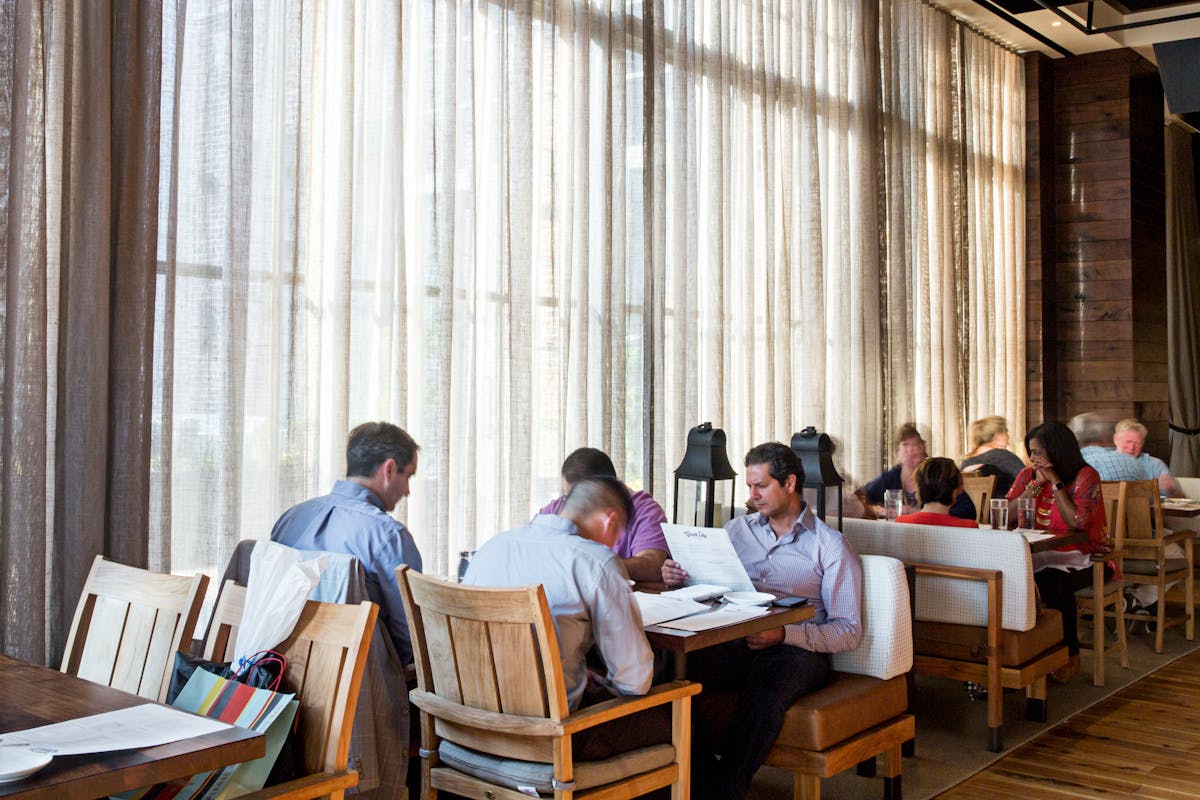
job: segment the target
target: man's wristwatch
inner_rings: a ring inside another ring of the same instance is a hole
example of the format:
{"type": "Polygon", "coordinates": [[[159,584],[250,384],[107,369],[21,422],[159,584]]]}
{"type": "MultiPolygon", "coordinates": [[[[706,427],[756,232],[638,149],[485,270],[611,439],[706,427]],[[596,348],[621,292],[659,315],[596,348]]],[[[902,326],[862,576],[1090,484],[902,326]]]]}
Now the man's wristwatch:
{"type": "Polygon", "coordinates": [[[1055,492],[1062,491],[1064,487],[1064,483],[1061,481],[1057,481],[1053,487],[1055,492]]]}

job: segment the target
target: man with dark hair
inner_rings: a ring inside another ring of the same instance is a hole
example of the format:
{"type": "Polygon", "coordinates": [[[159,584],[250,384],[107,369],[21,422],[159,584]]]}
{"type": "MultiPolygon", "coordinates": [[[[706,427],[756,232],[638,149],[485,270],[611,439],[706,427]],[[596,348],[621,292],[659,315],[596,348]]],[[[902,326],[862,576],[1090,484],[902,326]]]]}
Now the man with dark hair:
{"type": "Polygon", "coordinates": [[[417,470],[419,445],[402,429],[387,422],[367,422],[351,430],[347,446],[347,478],[336,482],[330,494],[300,503],[284,513],[272,529],[271,540],[297,549],[346,553],[358,559],[366,571],[370,599],[380,605],[380,621],[385,625],[402,664],[411,663],[412,655],[404,609],[394,573],[396,567],[405,564],[418,571],[422,570],[422,559],[411,534],[404,525],[389,514],[401,500],[408,496],[410,480],[417,470]]]}
{"type": "MultiPolygon", "coordinates": [[[[734,519],[724,528],[757,590],[808,598],[815,612],[812,620],[752,635],[746,639],[696,652],[688,663],[689,678],[703,682],[706,692],[733,688],[738,694],[732,723],[722,740],[713,741],[713,731],[697,724],[694,753],[696,797],[736,800],[744,797],[751,780],[780,731],[786,711],[796,699],[823,687],[831,676],[829,653],[851,651],[858,646],[862,633],[861,617],[862,564],[841,534],[818,519],[802,497],[804,467],[789,446],[774,442],[753,447],[745,456],[746,482],[758,512],[734,519]],[[721,754],[719,765],[712,759],[715,751],[721,754]]],[[[663,579],[669,586],[681,586],[688,578],[683,566],[668,558],[663,567],[663,579]]]]}
{"type": "MultiPolygon", "coordinates": [[[[646,491],[632,491],[626,486],[632,509],[626,531],[613,548],[631,580],[659,582],[662,564],[670,555],[661,526],[667,519],[661,505],[646,491]]],[[[562,465],[563,496],[541,508],[539,514],[557,514],[562,509],[564,497],[577,482],[590,476],[606,476],[616,478],[616,471],[609,456],[599,449],[586,447],[577,449],[567,456],[562,465]]]]}
{"type": "MultiPolygon", "coordinates": [[[[572,710],[614,695],[643,695],[650,689],[654,660],[643,627],[639,609],[612,548],[624,530],[629,511],[628,495],[623,484],[611,475],[582,478],[572,486],[558,515],[540,514],[524,526],[500,533],[489,540],[474,554],[463,583],[486,586],[543,585],[557,633],[568,702],[572,710]],[[599,651],[607,673],[598,685],[589,686],[586,656],[593,646],[599,651]]],[[[626,748],[646,731],[629,729],[641,726],[624,724],[614,736],[622,742],[584,742],[578,733],[573,744],[579,757],[601,758],[626,748]]],[[[656,725],[656,739],[670,729],[656,725]]]]}

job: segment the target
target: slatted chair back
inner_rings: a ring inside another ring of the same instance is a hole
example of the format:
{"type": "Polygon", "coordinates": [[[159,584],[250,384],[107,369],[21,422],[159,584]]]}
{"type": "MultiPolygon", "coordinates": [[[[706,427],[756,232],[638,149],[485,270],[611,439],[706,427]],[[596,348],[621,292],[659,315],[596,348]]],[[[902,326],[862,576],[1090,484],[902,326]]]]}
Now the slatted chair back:
{"type": "Polygon", "coordinates": [[[1102,481],[1102,490],[1107,506],[1111,498],[1116,497],[1112,516],[1108,517],[1110,531],[1115,547],[1126,550],[1128,559],[1159,559],[1161,550],[1165,547],[1163,542],[1164,530],[1163,513],[1157,480],[1136,481],[1102,481]]]}
{"type": "Polygon", "coordinates": [[[989,509],[989,501],[992,497],[995,485],[996,475],[965,475],[963,477],[963,485],[964,491],[970,498],[974,504],[977,514],[977,522],[981,524],[990,524],[989,509]]]}
{"type": "Polygon", "coordinates": [[[189,649],[208,582],[207,576],[198,574],[191,577],[157,573],[125,565],[96,556],[76,608],[60,671],[154,700],[164,701],[169,687],[175,652],[189,649]]]}
{"type": "MultiPolygon", "coordinates": [[[[420,621],[414,629],[410,624],[418,688],[468,707],[499,713],[561,721],[570,716],[557,639],[545,594],[540,585],[512,588],[470,588],[408,571],[408,586],[412,599],[410,614],[420,621]]],[[[552,759],[547,740],[539,743],[539,752],[528,753],[529,737],[525,737],[506,754],[511,758],[552,759]]],[[[497,752],[491,740],[487,749],[497,752]]]]}
{"type": "MultiPolygon", "coordinates": [[[[350,741],[359,690],[379,607],[370,602],[348,605],[308,601],[290,637],[275,648],[288,659],[283,682],[285,689],[296,692],[298,703],[296,741],[297,780],[270,789],[276,793],[297,787],[288,797],[342,797],[342,790],[357,785],[357,773],[347,770],[350,741]]],[[[205,659],[231,661],[245,603],[246,589],[229,580],[223,587],[204,648],[205,659]]]]}

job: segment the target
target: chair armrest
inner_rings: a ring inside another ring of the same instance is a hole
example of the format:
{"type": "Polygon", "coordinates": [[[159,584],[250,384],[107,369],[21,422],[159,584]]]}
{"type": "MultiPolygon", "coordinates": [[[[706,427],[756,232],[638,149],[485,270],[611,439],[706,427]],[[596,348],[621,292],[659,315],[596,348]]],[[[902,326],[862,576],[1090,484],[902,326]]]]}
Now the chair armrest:
{"type": "Polygon", "coordinates": [[[295,779],[275,786],[267,787],[255,792],[238,796],[243,800],[309,800],[327,795],[333,792],[355,787],[359,783],[358,773],[352,769],[336,772],[321,772],[295,779]]]}
{"type": "Polygon", "coordinates": [[[1090,554],[1090,559],[1093,565],[1105,565],[1109,560],[1117,561],[1128,557],[1128,554],[1124,548],[1114,548],[1109,550],[1090,554]]]}
{"type": "Polygon", "coordinates": [[[935,577],[943,577],[984,582],[1002,578],[1002,570],[994,570],[913,562],[905,562],[906,566],[913,567],[917,574],[935,577]]]}
{"type": "Polygon", "coordinates": [[[648,695],[618,697],[577,711],[565,720],[558,722],[547,718],[512,715],[475,709],[448,701],[431,693],[414,690],[410,691],[410,700],[423,711],[436,717],[473,728],[485,728],[499,732],[537,736],[559,736],[576,732],[630,714],[697,694],[702,688],[699,683],[677,681],[652,687],[648,695]]]}
{"type": "Polygon", "coordinates": [[[1164,544],[1180,543],[1186,540],[1192,540],[1196,532],[1190,529],[1179,529],[1171,532],[1163,537],[1164,544]]]}
{"type": "Polygon", "coordinates": [[[563,733],[573,733],[653,707],[698,694],[703,686],[699,683],[685,681],[675,681],[653,686],[645,696],[623,696],[592,705],[572,713],[570,717],[562,723],[563,733]]]}

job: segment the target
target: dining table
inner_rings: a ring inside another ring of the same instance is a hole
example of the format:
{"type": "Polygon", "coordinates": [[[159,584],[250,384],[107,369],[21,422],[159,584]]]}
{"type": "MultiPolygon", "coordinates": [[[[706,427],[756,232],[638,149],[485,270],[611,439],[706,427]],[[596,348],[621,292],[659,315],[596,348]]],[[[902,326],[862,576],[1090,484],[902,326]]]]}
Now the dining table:
{"type": "MultiPolygon", "coordinates": [[[[266,751],[264,735],[234,726],[219,731],[155,746],[98,753],[55,756],[45,767],[24,778],[0,784],[0,798],[19,798],[23,800],[88,800],[182,778],[262,757],[266,751]]],[[[128,708],[153,701],[123,691],[8,656],[0,655],[0,748],[4,734],[128,708]]]]}
{"type": "Polygon", "coordinates": [[[671,653],[673,658],[673,671],[675,679],[683,679],[686,675],[686,660],[688,653],[762,632],[811,619],[815,612],[810,602],[797,606],[769,606],[765,614],[737,621],[730,624],[695,631],[681,630],[660,625],[645,626],[645,631],[651,646],[671,653]]]}

